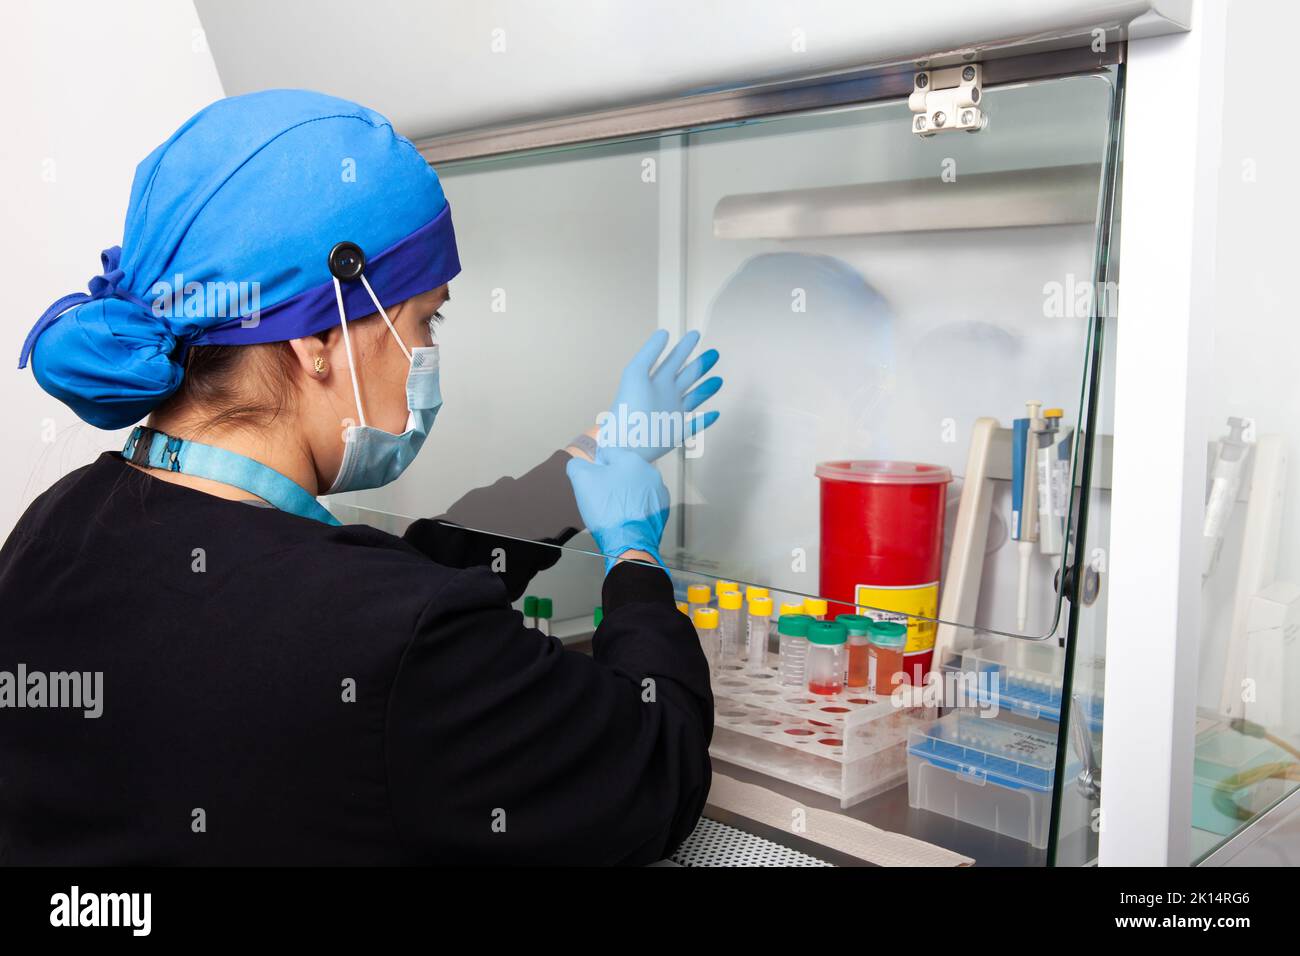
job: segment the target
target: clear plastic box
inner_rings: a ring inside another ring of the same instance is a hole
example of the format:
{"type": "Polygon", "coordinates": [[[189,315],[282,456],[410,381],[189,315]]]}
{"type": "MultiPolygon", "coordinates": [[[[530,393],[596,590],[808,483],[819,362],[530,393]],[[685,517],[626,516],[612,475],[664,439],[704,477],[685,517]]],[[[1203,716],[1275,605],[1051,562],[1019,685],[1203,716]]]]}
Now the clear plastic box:
{"type": "Polygon", "coordinates": [[[1220,718],[1215,718],[1211,728],[1197,736],[1193,769],[1192,807],[1192,826],[1224,837],[1241,828],[1245,819],[1265,811],[1294,788],[1294,784],[1274,768],[1284,767],[1293,761],[1291,755],[1267,739],[1242,733],[1220,718]]]}
{"type": "MultiPolygon", "coordinates": [[[[1053,643],[1038,643],[1019,640],[1004,640],[999,642],[982,644],[962,653],[958,668],[963,675],[974,675],[979,705],[986,707],[996,702],[999,708],[1031,718],[1059,722],[1061,711],[1065,649],[1053,643]],[[996,674],[996,690],[990,678],[996,674]]],[[[1103,711],[1100,689],[1104,686],[1104,666],[1099,660],[1076,661],[1074,687],[1090,731],[1101,730],[1103,711]]]]}
{"type": "Polygon", "coordinates": [[[910,732],[908,743],[908,798],[911,807],[938,813],[1045,849],[1047,843],[1056,752],[1056,736],[1048,725],[1037,727],[957,711],[910,732]]]}

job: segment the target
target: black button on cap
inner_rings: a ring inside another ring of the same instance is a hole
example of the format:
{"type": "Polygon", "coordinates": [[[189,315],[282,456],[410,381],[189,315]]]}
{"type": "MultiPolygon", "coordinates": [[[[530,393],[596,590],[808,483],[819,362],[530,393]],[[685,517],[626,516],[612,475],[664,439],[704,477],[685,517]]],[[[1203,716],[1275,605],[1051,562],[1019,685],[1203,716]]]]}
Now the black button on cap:
{"type": "Polygon", "coordinates": [[[331,250],[328,257],[328,266],[331,274],[341,281],[349,281],[357,279],[364,272],[365,262],[365,257],[360,247],[352,242],[338,242],[331,250]]]}

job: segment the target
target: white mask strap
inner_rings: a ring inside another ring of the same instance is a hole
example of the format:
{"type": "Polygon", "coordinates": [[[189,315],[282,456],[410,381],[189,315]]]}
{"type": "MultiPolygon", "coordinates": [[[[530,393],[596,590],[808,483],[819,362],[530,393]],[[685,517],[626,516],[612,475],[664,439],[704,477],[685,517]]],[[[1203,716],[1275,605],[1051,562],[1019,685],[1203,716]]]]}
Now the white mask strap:
{"type": "Polygon", "coordinates": [[[366,427],[366,421],[360,396],[358,380],[352,351],[350,343],[350,337],[343,302],[341,287],[338,277],[333,279],[343,336],[348,357],[349,369],[357,409],[361,426],[366,427]]]}
{"type": "Polygon", "coordinates": [[[398,343],[409,363],[412,360],[412,355],[405,345],[383,307],[380,303],[369,284],[363,272],[359,277],[375,306],[383,318],[389,329],[398,343]]]}

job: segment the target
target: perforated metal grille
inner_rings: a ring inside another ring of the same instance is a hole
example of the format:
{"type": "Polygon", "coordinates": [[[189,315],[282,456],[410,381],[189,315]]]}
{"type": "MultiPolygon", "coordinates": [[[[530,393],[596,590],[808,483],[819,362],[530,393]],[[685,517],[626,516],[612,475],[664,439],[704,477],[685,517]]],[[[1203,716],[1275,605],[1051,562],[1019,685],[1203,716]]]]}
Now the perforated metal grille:
{"type": "Polygon", "coordinates": [[[672,862],[689,867],[823,867],[832,865],[808,855],[711,819],[701,818],[696,828],[671,858],[672,862]]]}

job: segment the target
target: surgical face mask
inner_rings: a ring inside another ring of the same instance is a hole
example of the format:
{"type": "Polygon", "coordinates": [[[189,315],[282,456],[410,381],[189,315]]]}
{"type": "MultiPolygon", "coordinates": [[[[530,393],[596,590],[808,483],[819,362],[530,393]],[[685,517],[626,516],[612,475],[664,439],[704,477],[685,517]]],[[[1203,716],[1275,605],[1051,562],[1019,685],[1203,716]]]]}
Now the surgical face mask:
{"type": "Polygon", "coordinates": [[[406,385],[408,418],[405,430],[397,435],[367,424],[361,402],[356,368],[343,309],[341,292],[337,278],[335,284],[343,332],[360,425],[349,425],[344,434],[344,455],[338,474],[325,494],[331,494],[377,488],[389,483],[401,475],[418,454],[442,404],[440,389],[439,350],[436,345],[408,350],[365,279],[362,275],[362,281],[392,334],[410,362],[406,385]]]}

